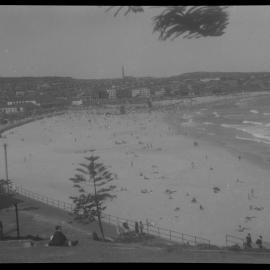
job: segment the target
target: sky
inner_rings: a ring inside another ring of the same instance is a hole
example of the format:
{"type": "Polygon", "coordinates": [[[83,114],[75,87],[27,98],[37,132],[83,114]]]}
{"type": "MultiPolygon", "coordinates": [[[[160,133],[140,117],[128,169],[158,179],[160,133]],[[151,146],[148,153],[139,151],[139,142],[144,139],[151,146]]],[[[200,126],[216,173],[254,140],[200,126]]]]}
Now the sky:
{"type": "Polygon", "coordinates": [[[76,78],[121,78],[121,68],[124,64],[126,75],[138,77],[143,76],[165,77],[189,72],[204,71],[241,72],[270,72],[270,6],[231,6],[228,10],[230,18],[230,22],[223,36],[197,39],[187,39],[179,38],[172,41],[158,41],[158,33],[153,33],[153,26],[151,18],[159,13],[160,9],[146,7],[145,12],[124,16],[122,11],[117,17],[113,17],[113,11],[105,12],[107,7],[87,6],[6,6],[0,5],[0,76],[70,76],[76,78]]]}

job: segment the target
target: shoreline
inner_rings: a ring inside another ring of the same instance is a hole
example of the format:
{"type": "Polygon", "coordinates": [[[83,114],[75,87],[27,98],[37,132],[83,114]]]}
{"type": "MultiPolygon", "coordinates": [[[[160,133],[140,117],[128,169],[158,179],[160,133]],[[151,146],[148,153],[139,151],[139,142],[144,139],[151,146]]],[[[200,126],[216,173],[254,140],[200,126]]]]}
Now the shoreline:
{"type": "MultiPolygon", "coordinates": [[[[263,193],[263,201],[259,202],[266,210],[270,205],[264,187],[268,186],[266,179],[269,172],[254,167],[244,160],[240,163],[225,147],[221,147],[212,142],[208,144],[197,139],[199,143],[198,147],[193,146],[194,139],[189,135],[179,135],[169,129],[166,122],[162,122],[164,114],[169,114],[166,109],[150,112],[137,112],[124,115],[113,115],[109,117],[93,115],[89,112],[73,113],[51,120],[33,122],[30,126],[15,131],[14,139],[19,151],[10,153],[11,158],[15,161],[13,168],[15,179],[26,183],[39,193],[36,189],[47,190],[48,194],[52,191],[53,197],[61,199],[65,192],[69,192],[70,188],[66,180],[72,174],[73,166],[66,167],[73,162],[77,164],[80,158],[84,156],[82,151],[93,144],[107,163],[119,174],[117,200],[109,204],[108,213],[130,219],[148,218],[156,222],[158,226],[190,234],[194,234],[209,239],[215,243],[224,243],[225,233],[239,234],[235,230],[239,224],[244,224],[245,216],[249,215],[247,195],[250,189],[255,188],[255,192],[263,193]],[[40,147],[38,128],[47,129],[52,139],[51,143],[44,141],[44,146],[40,147]],[[33,152],[33,159],[25,167],[19,162],[25,150],[33,152]],[[80,130],[81,127],[86,126],[89,116],[93,121],[88,130],[80,130]],[[33,174],[28,168],[37,168],[45,174],[33,174]],[[114,144],[114,139],[127,141],[124,145],[114,144]],[[220,194],[215,194],[212,189],[217,185],[221,190],[220,194]],[[241,186],[235,182],[237,177],[246,182],[241,186]],[[148,142],[153,143],[153,150],[144,148],[148,142]],[[55,164],[60,167],[65,167],[65,172],[60,172],[55,168],[55,164]],[[176,190],[175,194],[168,196],[165,190],[176,190]],[[158,166],[158,175],[150,168],[154,165],[158,166]],[[80,138],[79,144],[71,140],[76,137],[80,138]],[[197,203],[191,203],[192,197],[196,197],[197,203]],[[195,164],[195,169],[190,168],[193,160],[195,164]],[[31,127],[37,134],[29,133],[31,127]],[[20,143],[20,138],[25,138],[26,142],[20,143]],[[133,159],[135,164],[132,168],[130,163],[133,159]],[[131,151],[139,157],[132,157],[131,151]],[[128,189],[120,191],[121,186],[128,189]],[[203,157],[207,152],[208,160],[203,157]],[[43,169],[39,164],[46,164],[43,169]],[[199,210],[200,203],[204,210],[199,210]],[[74,132],[69,137],[69,131],[74,132]],[[87,140],[86,134],[91,135],[87,140]],[[214,171],[208,170],[212,166],[214,171]],[[150,192],[141,192],[146,189],[150,192]],[[226,215],[228,219],[223,220],[226,215]],[[21,173],[16,175],[16,171],[21,173]]],[[[268,217],[260,215],[252,226],[253,234],[260,231],[264,236],[270,233],[266,226],[270,221],[268,217]]]]}

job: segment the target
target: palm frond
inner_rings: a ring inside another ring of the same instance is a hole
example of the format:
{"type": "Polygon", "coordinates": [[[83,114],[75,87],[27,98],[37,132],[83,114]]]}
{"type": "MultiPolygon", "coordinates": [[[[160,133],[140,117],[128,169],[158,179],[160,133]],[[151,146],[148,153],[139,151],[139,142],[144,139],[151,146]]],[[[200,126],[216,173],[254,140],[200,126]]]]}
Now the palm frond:
{"type": "Polygon", "coordinates": [[[175,7],[167,7],[161,14],[156,16],[152,18],[154,25],[153,32],[159,32],[159,40],[166,40],[170,38],[172,40],[184,34],[183,38],[196,38],[212,36],[219,36],[223,35],[227,25],[228,25],[228,14],[225,6],[196,6],[186,7],[181,6],[175,7]]]}

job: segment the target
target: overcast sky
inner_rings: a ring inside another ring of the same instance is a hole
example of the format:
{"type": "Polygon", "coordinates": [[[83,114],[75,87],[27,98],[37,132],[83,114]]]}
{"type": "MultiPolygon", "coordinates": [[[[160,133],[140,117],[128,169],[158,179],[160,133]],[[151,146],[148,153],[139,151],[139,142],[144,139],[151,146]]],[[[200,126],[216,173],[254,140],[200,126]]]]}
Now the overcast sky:
{"type": "Polygon", "coordinates": [[[70,76],[78,78],[113,78],[121,76],[121,66],[124,65],[127,75],[134,76],[167,76],[196,71],[240,71],[245,72],[270,71],[270,6],[233,6],[229,8],[230,22],[225,34],[221,37],[214,37],[190,40],[179,38],[173,41],[158,41],[158,35],[152,33],[153,26],[150,18],[158,13],[158,9],[146,9],[145,13],[125,15],[114,17],[112,12],[105,13],[105,7],[85,6],[35,6],[0,6],[0,76],[70,76]]]}

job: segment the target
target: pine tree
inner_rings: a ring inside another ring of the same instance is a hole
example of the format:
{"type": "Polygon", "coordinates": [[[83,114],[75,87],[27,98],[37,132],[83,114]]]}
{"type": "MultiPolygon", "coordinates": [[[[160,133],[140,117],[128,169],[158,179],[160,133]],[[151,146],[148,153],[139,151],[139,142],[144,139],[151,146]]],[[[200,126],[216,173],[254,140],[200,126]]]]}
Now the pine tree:
{"type": "Polygon", "coordinates": [[[72,199],[75,206],[73,212],[76,219],[93,221],[96,217],[98,219],[98,223],[103,240],[105,240],[104,232],[101,219],[101,214],[107,208],[104,204],[105,200],[116,197],[110,193],[117,187],[113,185],[108,186],[109,183],[114,180],[113,174],[109,172],[102,162],[99,161],[100,157],[92,153],[90,157],[85,157],[86,163],[79,163],[79,166],[76,170],[77,172],[74,177],[70,178],[73,183],[73,187],[80,193],[76,196],[69,197],[72,199]]]}

